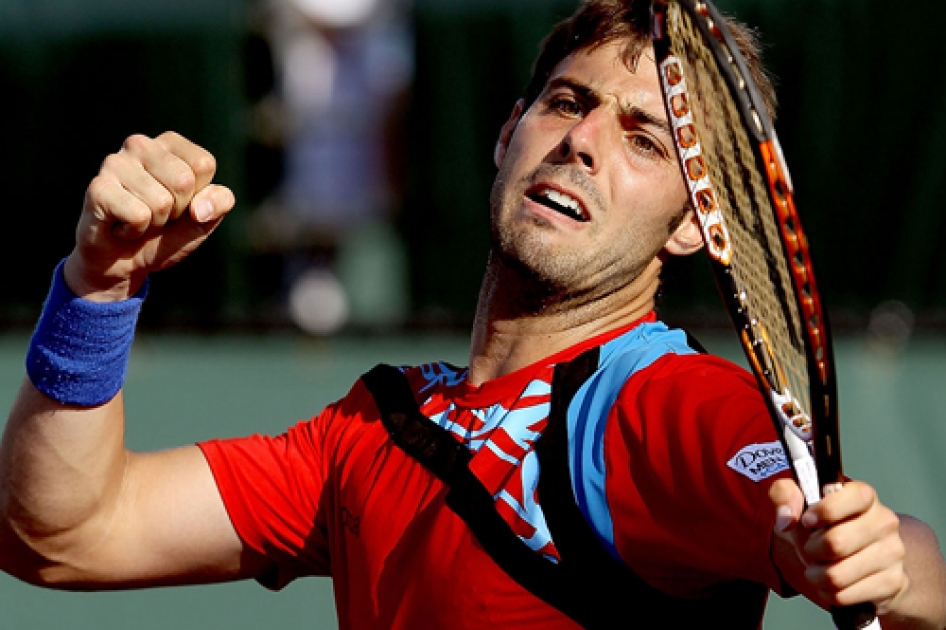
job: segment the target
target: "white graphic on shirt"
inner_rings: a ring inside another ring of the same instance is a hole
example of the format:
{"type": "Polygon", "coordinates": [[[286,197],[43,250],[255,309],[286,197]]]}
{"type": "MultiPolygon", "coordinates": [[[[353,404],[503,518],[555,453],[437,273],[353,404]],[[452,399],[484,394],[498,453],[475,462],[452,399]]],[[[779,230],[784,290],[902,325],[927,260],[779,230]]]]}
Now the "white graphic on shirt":
{"type": "Polygon", "coordinates": [[[524,543],[535,551],[554,561],[559,559],[537,498],[539,463],[533,447],[547,425],[550,406],[552,366],[544,370],[521,391],[485,408],[459,408],[447,393],[439,398],[442,388],[456,384],[457,371],[445,376],[449,369],[441,364],[421,367],[421,372],[428,382],[419,390],[432,395],[421,407],[422,413],[464,443],[475,454],[469,468],[494,497],[499,512],[524,543]],[[442,400],[439,410],[435,400],[442,400]]]}
{"type": "Polygon", "coordinates": [[[505,502],[514,508],[518,516],[535,527],[535,534],[528,538],[522,538],[527,545],[536,552],[552,544],[550,532],[545,522],[544,516],[536,500],[537,492],[539,465],[537,457],[534,451],[529,451],[522,460],[521,468],[522,480],[524,484],[528,484],[523,495],[525,504],[520,504],[515,497],[506,490],[502,490],[495,498],[505,502]]]}
{"type": "Polygon", "coordinates": [[[758,443],[746,446],[726,463],[730,468],[756,482],[766,479],[778,473],[788,469],[789,465],[781,442],[775,441],[764,443],[758,443]]]}

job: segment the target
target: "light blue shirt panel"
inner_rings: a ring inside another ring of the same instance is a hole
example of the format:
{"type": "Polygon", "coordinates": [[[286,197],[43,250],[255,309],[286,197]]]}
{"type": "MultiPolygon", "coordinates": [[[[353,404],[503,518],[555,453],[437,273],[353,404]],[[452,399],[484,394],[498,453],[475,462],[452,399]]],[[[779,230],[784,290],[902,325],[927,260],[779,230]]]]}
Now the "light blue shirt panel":
{"type": "Polygon", "coordinates": [[[572,486],[579,508],[607,549],[614,557],[620,559],[615,546],[613,521],[605,492],[605,467],[603,439],[608,416],[623,386],[631,375],[649,366],[665,354],[672,353],[680,355],[697,353],[687,344],[686,335],[682,330],[670,329],[660,322],[642,324],[601,347],[598,369],[579,389],[570,403],[567,414],[569,442],[569,458],[572,486]]]}

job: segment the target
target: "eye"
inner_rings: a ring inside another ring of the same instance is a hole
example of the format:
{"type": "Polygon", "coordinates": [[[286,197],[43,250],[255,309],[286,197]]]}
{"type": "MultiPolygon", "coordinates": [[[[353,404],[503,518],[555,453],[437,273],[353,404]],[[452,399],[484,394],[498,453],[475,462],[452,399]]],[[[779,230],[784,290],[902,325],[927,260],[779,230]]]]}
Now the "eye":
{"type": "Polygon", "coordinates": [[[582,107],[575,99],[567,96],[558,96],[551,99],[550,108],[567,117],[576,117],[582,115],[582,107]]]}
{"type": "Polygon", "coordinates": [[[634,133],[628,137],[628,142],[632,150],[645,157],[656,158],[662,158],[666,155],[663,147],[654,139],[648,135],[643,133],[634,133]]]}

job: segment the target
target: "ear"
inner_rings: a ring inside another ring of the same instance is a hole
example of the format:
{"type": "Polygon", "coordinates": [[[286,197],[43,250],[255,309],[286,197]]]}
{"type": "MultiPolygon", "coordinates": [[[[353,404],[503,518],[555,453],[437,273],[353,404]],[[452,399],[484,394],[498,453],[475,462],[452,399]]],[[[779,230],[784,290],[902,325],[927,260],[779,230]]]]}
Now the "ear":
{"type": "Polygon", "coordinates": [[[694,253],[703,247],[704,243],[701,229],[695,214],[692,208],[688,208],[685,215],[678,225],[670,235],[665,246],[666,251],[670,254],[678,256],[686,256],[694,253]]]}
{"type": "Polygon", "coordinates": [[[498,169],[504,158],[513,134],[523,113],[525,104],[523,99],[519,99],[516,103],[509,118],[501,129],[500,135],[494,150],[494,163],[498,169]]]}

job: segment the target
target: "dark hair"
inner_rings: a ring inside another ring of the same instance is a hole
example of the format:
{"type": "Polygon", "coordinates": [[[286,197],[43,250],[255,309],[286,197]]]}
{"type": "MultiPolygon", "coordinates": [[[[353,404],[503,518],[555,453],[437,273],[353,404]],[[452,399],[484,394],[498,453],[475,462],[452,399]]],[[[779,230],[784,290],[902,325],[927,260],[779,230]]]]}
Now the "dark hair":
{"type": "MultiPolygon", "coordinates": [[[[557,24],[541,44],[540,53],[533,67],[532,75],[524,91],[523,98],[527,109],[539,97],[556,66],[563,60],[580,50],[592,50],[615,41],[625,40],[622,60],[630,69],[634,69],[640,56],[650,43],[650,0],[583,0],[574,14],[557,24]]],[[[775,118],[776,99],[771,79],[762,66],[761,55],[756,33],[748,27],[727,16],[725,21],[747,63],[771,117],[775,118]]]]}

